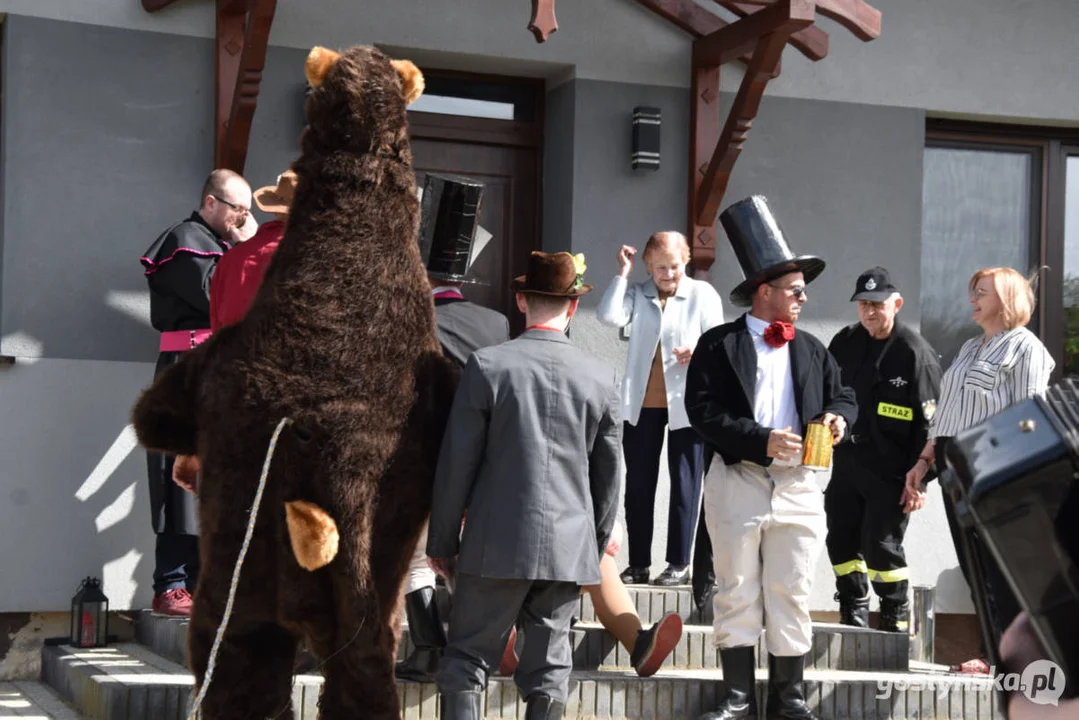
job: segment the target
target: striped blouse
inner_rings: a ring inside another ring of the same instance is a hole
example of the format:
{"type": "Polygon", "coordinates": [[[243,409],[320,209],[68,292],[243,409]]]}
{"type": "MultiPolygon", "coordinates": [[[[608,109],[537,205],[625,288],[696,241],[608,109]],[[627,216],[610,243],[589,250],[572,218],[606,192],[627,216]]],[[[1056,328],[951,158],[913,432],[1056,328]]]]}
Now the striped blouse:
{"type": "Polygon", "coordinates": [[[1039,339],[1024,326],[996,334],[982,346],[983,336],[972,338],[963,345],[955,359],[942,378],[941,394],[930,429],[930,437],[950,437],[981,422],[1008,407],[1045,391],[1056,363],[1039,339]]]}

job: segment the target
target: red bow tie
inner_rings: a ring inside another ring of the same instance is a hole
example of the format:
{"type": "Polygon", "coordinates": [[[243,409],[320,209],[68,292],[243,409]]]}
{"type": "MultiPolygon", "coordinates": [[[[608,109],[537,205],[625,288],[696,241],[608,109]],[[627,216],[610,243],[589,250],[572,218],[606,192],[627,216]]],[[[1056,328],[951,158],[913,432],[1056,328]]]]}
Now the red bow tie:
{"type": "Polygon", "coordinates": [[[793,325],[784,322],[776,321],[767,327],[763,334],[763,338],[770,347],[777,348],[781,348],[795,337],[795,329],[793,325]]]}

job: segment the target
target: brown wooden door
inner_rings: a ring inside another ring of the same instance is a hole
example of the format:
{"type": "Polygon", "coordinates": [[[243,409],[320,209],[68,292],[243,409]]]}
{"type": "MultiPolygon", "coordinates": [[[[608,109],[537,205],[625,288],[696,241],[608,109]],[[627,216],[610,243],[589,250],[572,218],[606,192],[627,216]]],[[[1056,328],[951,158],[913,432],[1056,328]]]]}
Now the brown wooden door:
{"type": "Polygon", "coordinates": [[[486,285],[467,284],[461,291],[470,300],[502,312],[509,318],[514,336],[523,330],[523,318],[517,310],[510,284],[514,276],[524,273],[529,254],[540,247],[539,224],[539,143],[502,144],[507,137],[502,127],[516,124],[438,115],[410,114],[411,142],[417,181],[421,187],[427,171],[459,174],[483,182],[485,186],[481,204],[479,222],[493,237],[473,264],[473,274],[485,281],[486,285]]]}

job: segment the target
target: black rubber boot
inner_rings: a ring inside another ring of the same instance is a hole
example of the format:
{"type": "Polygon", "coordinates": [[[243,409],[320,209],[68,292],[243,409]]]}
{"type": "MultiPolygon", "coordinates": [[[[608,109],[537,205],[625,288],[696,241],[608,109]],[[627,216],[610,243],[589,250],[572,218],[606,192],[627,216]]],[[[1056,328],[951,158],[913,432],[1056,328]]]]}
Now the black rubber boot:
{"type": "Polygon", "coordinates": [[[434,588],[427,587],[405,595],[406,614],[411,640],[416,647],[410,656],[396,665],[395,674],[397,679],[409,680],[416,682],[433,682],[447,641],[437,606],[434,588]]]}
{"type": "Polygon", "coordinates": [[[817,716],[811,712],[805,701],[803,691],[803,675],[805,656],[776,656],[769,654],[769,676],[767,702],[767,720],[820,720],[817,716]]]}
{"type": "Polygon", "coordinates": [[[482,701],[482,694],[478,691],[462,691],[464,692],[444,693],[440,695],[440,720],[483,720],[482,701]]]}
{"type": "Polygon", "coordinates": [[[862,598],[846,596],[841,594],[836,594],[835,599],[840,603],[840,623],[846,625],[863,628],[869,628],[869,614],[870,600],[868,596],[862,598]]]}
{"type": "Polygon", "coordinates": [[[550,696],[544,693],[537,693],[528,697],[526,701],[526,709],[525,720],[562,720],[564,711],[564,704],[551,698],[550,696]]]}
{"type": "Polygon", "coordinates": [[[878,629],[883,631],[905,633],[909,632],[909,618],[910,610],[908,602],[897,602],[882,598],[878,624],[878,629]]]}
{"type": "Polygon", "coordinates": [[[756,662],[754,646],[742,646],[720,650],[724,682],[727,692],[726,697],[715,711],[700,716],[699,720],[740,720],[747,719],[756,720],[758,716],[757,711],[755,679],[756,662]]]}

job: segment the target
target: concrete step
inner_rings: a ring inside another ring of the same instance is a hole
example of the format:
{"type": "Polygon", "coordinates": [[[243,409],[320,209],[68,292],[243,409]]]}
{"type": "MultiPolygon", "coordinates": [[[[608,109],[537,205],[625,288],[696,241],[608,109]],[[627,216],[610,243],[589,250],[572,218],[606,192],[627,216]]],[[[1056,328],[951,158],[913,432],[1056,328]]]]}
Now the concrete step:
{"type": "MultiPolygon", "coordinates": [[[[62,645],[43,649],[43,673],[45,680],[91,720],[184,720],[194,678],[180,667],[136,644],[122,644],[101,649],[79,650],[62,645]]],[[[921,673],[878,673],[806,670],[807,702],[822,718],[907,719],[963,718],[967,720],[996,720],[1004,716],[995,710],[991,680],[921,673]]],[[[721,672],[714,670],[663,671],[646,680],[624,671],[574,671],[565,716],[569,720],[615,720],[645,718],[668,720],[694,720],[703,712],[713,709],[723,694],[721,672]]],[[[524,706],[511,679],[492,678],[485,696],[485,718],[524,718],[524,706]]],[[[438,717],[437,687],[429,684],[398,683],[405,720],[432,720],[438,717]]],[[[315,720],[321,678],[301,675],[294,680],[293,705],[296,720],[315,720]]],[[[760,673],[757,690],[762,701],[766,691],[766,673],[760,673]]]]}
{"type": "Polygon", "coordinates": [[[11,681],[9,682],[0,682],[0,718],[20,718],[24,720],[85,720],[84,716],[66,704],[56,692],[41,681],[11,681]]]}
{"type": "MultiPolygon", "coordinates": [[[[820,669],[878,671],[899,671],[908,669],[909,639],[906,635],[854,628],[832,624],[814,624],[814,645],[807,661],[807,667],[820,669]]],[[[631,669],[630,653],[597,622],[578,622],[572,634],[575,670],[631,669]]],[[[179,664],[186,664],[187,620],[159,617],[143,610],[136,619],[136,639],[155,653],[179,664]]],[[[711,669],[720,667],[719,651],[714,645],[712,627],[685,624],[681,641],[663,663],[664,669],[711,669]]],[[[407,626],[403,627],[398,658],[403,659],[412,652],[413,647],[407,626]]],[[[758,645],[758,665],[763,668],[767,666],[767,654],[762,640],[758,645]]]]}

